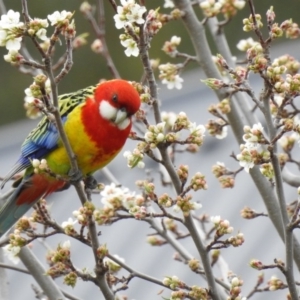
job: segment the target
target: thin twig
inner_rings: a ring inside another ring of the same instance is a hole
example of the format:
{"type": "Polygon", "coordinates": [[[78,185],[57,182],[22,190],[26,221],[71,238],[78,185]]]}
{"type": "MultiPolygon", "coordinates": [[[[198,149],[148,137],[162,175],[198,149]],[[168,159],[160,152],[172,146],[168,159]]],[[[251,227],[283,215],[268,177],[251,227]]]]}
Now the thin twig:
{"type": "Polygon", "coordinates": [[[105,21],[104,6],[103,0],[98,0],[98,2],[99,22],[97,23],[91,11],[86,11],[85,14],[86,17],[91,24],[92,27],[98,39],[101,41],[102,47],[101,55],[105,58],[108,68],[115,79],[116,78],[120,78],[120,75],[114,63],[107,46],[106,37],[105,21]]]}
{"type": "MultiPolygon", "coordinates": [[[[66,38],[66,53],[65,51],[66,58],[65,63],[63,68],[58,75],[57,75],[55,79],[56,83],[59,83],[69,72],[70,71],[73,64],[73,40],[70,38],[66,38]]],[[[53,70],[53,67],[52,68],[53,70]]]]}

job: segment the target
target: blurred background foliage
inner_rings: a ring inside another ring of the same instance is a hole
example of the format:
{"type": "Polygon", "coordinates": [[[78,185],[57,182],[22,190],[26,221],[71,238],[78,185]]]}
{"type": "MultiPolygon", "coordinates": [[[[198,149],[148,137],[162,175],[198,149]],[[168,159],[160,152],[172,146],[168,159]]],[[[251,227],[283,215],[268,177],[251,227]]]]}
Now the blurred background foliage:
{"type": "MultiPolygon", "coordinates": [[[[73,58],[74,64],[70,72],[59,85],[59,93],[63,93],[73,91],[89,85],[94,84],[102,78],[110,79],[111,75],[107,69],[105,61],[102,56],[96,54],[91,51],[90,45],[96,37],[88,22],[80,12],[79,8],[82,1],[68,0],[30,0],[28,3],[29,10],[31,17],[45,18],[50,14],[57,10],[59,11],[64,10],[75,12],[74,16],[75,20],[77,35],[81,34],[89,31],[88,44],[75,51],[73,58]]],[[[0,58],[0,75],[1,80],[0,97],[0,125],[15,121],[25,117],[25,111],[23,107],[24,90],[32,83],[32,79],[30,75],[21,74],[18,69],[13,67],[0,58]]],[[[131,80],[140,80],[142,73],[142,66],[139,58],[125,56],[124,49],[120,44],[119,39],[122,30],[117,30],[114,25],[113,18],[114,13],[108,0],[105,1],[106,19],[106,37],[111,54],[116,65],[122,77],[131,80]]],[[[193,48],[184,27],[180,21],[174,21],[165,25],[154,38],[152,42],[150,52],[151,58],[159,58],[161,63],[165,63],[172,60],[161,51],[164,41],[169,40],[174,35],[180,36],[182,40],[179,51],[193,55],[193,48]]],[[[284,20],[292,18],[294,22],[299,23],[300,0],[254,0],[256,12],[262,14],[264,25],[265,21],[264,17],[267,9],[272,5],[276,14],[276,20],[279,24],[284,20]]],[[[240,39],[244,39],[251,36],[254,37],[252,33],[245,33],[242,29],[242,19],[249,16],[249,9],[247,4],[244,9],[225,27],[225,31],[229,44],[234,55],[239,55],[236,45],[240,39]]],[[[163,8],[164,0],[145,0],[147,9],[161,7],[160,12],[169,12],[163,8]]],[[[3,0],[7,10],[11,9],[21,12],[21,0],[3,0]]],[[[60,57],[65,49],[63,39],[61,45],[57,45],[54,60],[60,57]]],[[[40,59],[39,55],[27,39],[26,45],[33,56],[36,60],[40,59]]],[[[6,48],[0,47],[0,57],[3,57],[7,52],[6,48]]],[[[202,18],[201,11],[198,7],[197,10],[200,20],[202,18]]],[[[97,5],[97,0],[90,0],[91,5],[97,5]]],[[[275,43],[284,43],[286,39],[282,38],[275,43]]],[[[189,69],[196,67],[196,64],[190,64],[189,69]]],[[[215,49],[212,47],[212,53],[216,54],[215,49]]],[[[50,27],[48,30],[48,37],[50,34],[50,27]]]]}

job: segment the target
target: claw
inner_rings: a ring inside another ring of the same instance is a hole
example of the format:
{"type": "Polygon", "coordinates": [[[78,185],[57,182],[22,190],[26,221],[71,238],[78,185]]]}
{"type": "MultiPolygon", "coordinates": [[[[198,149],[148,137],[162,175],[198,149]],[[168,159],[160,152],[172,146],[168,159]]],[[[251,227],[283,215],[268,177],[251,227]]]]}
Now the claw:
{"type": "Polygon", "coordinates": [[[75,172],[72,171],[74,170],[70,170],[70,172],[68,174],[70,184],[74,184],[77,183],[83,179],[83,176],[80,170],[79,170],[75,172]]]}
{"type": "Polygon", "coordinates": [[[97,180],[91,175],[87,175],[84,180],[86,190],[87,189],[93,190],[93,189],[97,188],[98,184],[97,180]]]}

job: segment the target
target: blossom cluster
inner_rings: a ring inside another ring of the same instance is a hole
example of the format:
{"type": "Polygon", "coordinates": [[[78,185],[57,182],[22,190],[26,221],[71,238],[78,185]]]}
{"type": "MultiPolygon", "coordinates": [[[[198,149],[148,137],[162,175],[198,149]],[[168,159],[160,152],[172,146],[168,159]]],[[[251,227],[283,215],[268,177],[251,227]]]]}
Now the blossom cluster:
{"type": "Polygon", "coordinates": [[[227,18],[233,17],[237,12],[239,10],[243,9],[246,3],[246,1],[242,0],[217,0],[219,1],[213,0],[205,0],[200,3],[200,7],[201,7],[205,16],[209,18],[213,17],[221,13],[227,18]]]}
{"type": "Polygon", "coordinates": [[[167,286],[172,290],[174,290],[171,294],[170,300],[183,299],[189,298],[196,299],[208,299],[209,295],[208,290],[199,286],[194,285],[188,288],[189,291],[185,291],[180,289],[181,288],[185,288],[186,290],[186,286],[184,282],[180,280],[177,276],[172,276],[168,277],[165,277],[162,282],[163,284],[167,286]]]}
{"type": "MultiPolygon", "coordinates": [[[[248,69],[255,73],[264,72],[274,87],[276,93],[275,96],[286,97],[293,96],[300,92],[299,78],[298,69],[299,71],[300,63],[295,59],[288,55],[284,55],[278,58],[274,59],[272,63],[270,63],[263,53],[262,45],[251,38],[240,41],[237,46],[239,50],[246,51],[246,57],[249,62],[248,69]]],[[[266,15],[271,25],[270,32],[270,36],[273,38],[281,37],[285,31],[287,37],[291,38],[295,38],[299,37],[299,33],[300,31],[298,25],[290,20],[284,21],[280,26],[276,23],[273,23],[275,15],[271,8],[266,15]]],[[[253,20],[253,16],[251,16],[243,21],[245,25],[244,30],[248,31],[253,30],[254,26],[253,20]]],[[[256,21],[258,27],[262,27],[261,19],[261,15],[255,15],[256,21]]]]}
{"type": "Polygon", "coordinates": [[[197,172],[192,178],[190,184],[191,188],[195,191],[202,189],[205,190],[208,188],[205,178],[205,176],[199,172],[197,172]]]}
{"type": "Polygon", "coordinates": [[[273,291],[282,289],[286,287],[286,286],[282,280],[275,276],[272,276],[268,282],[268,286],[270,291],[273,291]]]}
{"type": "Polygon", "coordinates": [[[250,37],[251,38],[245,39],[243,39],[238,42],[237,47],[240,51],[248,51],[248,49],[255,48],[257,52],[259,50],[261,53],[262,51],[262,47],[260,43],[256,41],[252,40],[254,39],[250,37]]]}
{"type": "Polygon", "coordinates": [[[31,161],[32,167],[33,165],[34,171],[35,173],[39,173],[44,171],[48,169],[48,167],[46,159],[38,160],[40,159],[34,159],[31,161]]]}
{"type": "Polygon", "coordinates": [[[18,255],[21,249],[25,244],[26,246],[26,241],[24,237],[21,236],[21,232],[19,229],[15,229],[13,233],[9,235],[9,244],[5,245],[7,246],[2,247],[5,256],[7,256],[7,258],[15,264],[18,264],[20,260],[18,255]]]}
{"type": "Polygon", "coordinates": [[[25,27],[23,22],[20,22],[20,14],[19,12],[15,12],[12,10],[8,10],[7,14],[3,14],[1,17],[0,24],[0,46],[5,46],[7,50],[12,51],[18,51],[21,47],[21,45],[22,37],[25,31],[25,27]]]}
{"type": "Polygon", "coordinates": [[[117,29],[121,29],[125,27],[129,24],[133,24],[134,23],[142,25],[145,21],[143,17],[144,13],[146,12],[146,8],[143,6],[138,5],[140,4],[135,3],[135,0],[121,0],[121,6],[117,6],[117,13],[114,17],[115,23],[115,25],[117,29]]]}
{"type": "Polygon", "coordinates": [[[220,183],[222,188],[233,188],[235,183],[235,180],[233,176],[228,174],[229,172],[225,166],[225,164],[221,162],[217,162],[216,164],[212,166],[212,172],[216,178],[217,178],[220,183]]]}
{"type": "Polygon", "coordinates": [[[129,168],[133,168],[137,166],[139,168],[144,168],[145,164],[143,161],[144,155],[144,151],[147,145],[145,142],[139,142],[136,147],[132,152],[128,150],[124,152],[123,156],[127,159],[127,165],[129,168]]]}
{"type": "Polygon", "coordinates": [[[192,196],[191,194],[187,194],[183,196],[179,195],[176,198],[175,202],[176,204],[174,208],[175,212],[180,211],[182,212],[184,216],[188,216],[192,210],[196,210],[201,208],[202,206],[200,203],[192,201],[192,196]]]}
{"type": "Polygon", "coordinates": [[[153,150],[161,143],[174,143],[178,142],[182,144],[188,144],[186,150],[193,152],[197,151],[198,147],[202,145],[204,140],[205,127],[202,125],[198,125],[190,121],[187,116],[185,112],[180,112],[179,114],[163,112],[162,115],[162,122],[154,125],[149,125],[144,135],[144,141],[138,143],[136,148],[132,151],[125,151],[124,156],[127,160],[128,167],[132,168],[136,166],[143,168],[144,166],[143,158],[145,153],[149,154],[149,156],[153,155],[153,150]],[[182,141],[180,139],[180,133],[178,132],[182,130],[185,129],[189,131],[189,133],[186,138],[182,141]]]}
{"type": "Polygon", "coordinates": [[[241,296],[241,287],[243,284],[243,280],[239,279],[238,277],[234,277],[231,279],[230,286],[230,299],[235,300],[245,300],[248,298],[241,296]]]}
{"type": "Polygon", "coordinates": [[[268,162],[270,158],[270,152],[262,146],[267,142],[264,135],[262,126],[259,122],[258,124],[254,124],[252,128],[248,126],[244,126],[244,134],[243,138],[246,144],[241,144],[240,147],[241,152],[236,157],[240,164],[244,169],[247,172],[256,165],[262,164],[268,162]]]}
{"type": "Polygon", "coordinates": [[[103,206],[102,208],[95,208],[92,213],[95,220],[99,225],[103,224],[108,223],[111,218],[114,217],[116,211],[120,209],[125,209],[132,215],[137,219],[141,219],[146,217],[146,213],[145,201],[144,197],[140,195],[136,195],[134,192],[130,192],[127,188],[122,188],[117,186],[113,183],[109,184],[111,185],[106,185],[101,193],[100,193],[103,206]]]}
{"type": "Polygon", "coordinates": [[[155,148],[159,143],[164,141],[165,139],[165,133],[164,135],[165,129],[165,122],[162,122],[155,125],[151,125],[149,126],[147,131],[144,136],[146,142],[149,143],[151,148],[155,148]]]}
{"type": "MultiPolygon", "coordinates": [[[[146,11],[145,7],[135,3],[135,0],[121,0],[121,6],[117,6],[117,13],[114,17],[115,25],[117,29],[129,28],[136,35],[139,31],[139,27],[135,25],[141,25],[145,23],[145,20],[143,16],[146,11]]],[[[126,34],[121,34],[120,36],[121,44],[126,48],[125,53],[128,56],[139,56],[139,51],[136,38],[135,40],[126,30],[126,34]]]]}
{"type": "Polygon", "coordinates": [[[245,32],[249,32],[255,30],[255,28],[261,28],[263,27],[262,18],[260,14],[255,14],[255,16],[251,15],[247,18],[243,19],[243,29],[245,32]]]}
{"type": "Polygon", "coordinates": [[[48,79],[43,75],[39,75],[34,78],[34,83],[29,86],[30,87],[25,89],[25,99],[24,108],[25,106],[27,116],[31,118],[36,118],[40,116],[41,115],[41,111],[44,106],[43,102],[41,100],[44,95],[43,94],[41,89],[42,87],[47,96],[51,94],[51,89],[50,80],[48,79]]]}
{"type": "MultiPolygon", "coordinates": [[[[88,201],[86,202],[85,202],[84,206],[79,208],[77,211],[73,211],[73,215],[81,226],[87,226],[89,222],[89,221],[93,214],[95,210],[95,207],[93,203],[88,201]]],[[[70,229],[70,225],[72,230],[73,221],[71,219],[70,222],[64,223],[64,225],[65,231],[70,229]]]]}
{"type": "Polygon", "coordinates": [[[244,242],[244,234],[240,232],[235,236],[232,236],[227,239],[227,242],[233,246],[233,247],[237,247],[241,246],[244,242]]]}
{"type": "Polygon", "coordinates": [[[246,219],[252,219],[256,217],[257,217],[258,214],[252,209],[249,207],[244,207],[241,211],[241,216],[246,219]]]}
{"type": "Polygon", "coordinates": [[[200,147],[203,143],[205,134],[205,128],[202,124],[198,125],[195,123],[190,121],[187,116],[185,112],[180,112],[177,116],[175,120],[172,128],[173,132],[169,132],[166,136],[167,141],[171,142],[175,140],[178,136],[178,132],[182,130],[183,129],[188,129],[190,133],[188,137],[186,138],[186,142],[191,144],[195,144],[200,147]]]}
{"type": "Polygon", "coordinates": [[[263,264],[260,260],[254,259],[252,259],[249,264],[251,267],[257,270],[262,270],[263,268],[263,264]]]}
{"type": "Polygon", "coordinates": [[[77,274],[71,266],[70,253],[71,255],[71,244],[69,240],[68,240],[63,243],[64,244],[58,245],[58,246],[56,250],[49,251],[46,257],[48,263],[50,267],[47,271],[46,274],[54,278],[64,275],[64,284],[73,287],[76,285],[78,276],[77,274]]]}
{"type": "Polygon", "coordinates": [[[233,231],[233,227],[231,227],[229,222],[228,220],[224,220],[219,216],[214,216],[212,217],[211,218],[211,222],[214,224],[216,232],[216,236],[219,237],[223,236],[223,235],[232,233],[233,231]]]}
{"type": "Polygon", "coordinates": [[[163,280],[163,284],[169,287],[170,287],[170,289],[174,290],[181,287],[184,287],[185,285],[177,276],[174,276],[170,277],[165,277],[163,280]]]}
{"type": "Polygon", "coordinates": [[[183,80],[180,76],[178,72],[179,72],[179,70],[178,66],[170,63],[166,63],[168,64],[162,64],[159,66],[159,70],[160,72],[159,77],[162,81],[162,84],[166,84],[168,89],[174,89],[172,88],[180,89],[182,88],[182,84],[183,80]]]}
{"type": "Polygon", "coordinates": [[[289,135],[285,135],[281,137],[278,141],[279,144],[285,152],[290,152],[293,148],[296,142],[299,141],[299,134],[295,132],[293,132],[293,133],[289,135]]]}
{"type": "MultiPolygon", "coordinates": [[[[29,20],[28,24],[25,25],[23,22],[20,22],[20,13],[12,10],[8,10],[7,14],[2,14],[0,22],[0,46],[5,46],[9,53],[5,57],[6,61],[14,64],[19,63],[17,62],[23,58],[18,52],[21,47],[22,40],[26,33],[31,37],[35,37],[42,41],[46,41],[48,40],[46,28],[49,26],[47,19],[42,19],[36,18],[29,20]]],[[[72,18],[73,14],[69,12],[65,11],[60,12],[56,11],[53,14],[47,15],[52,27],[53,26],[59,27],[66,34],[74,36],[75,32],[73,23],[70,23],[70,19],[72,18]]]]}
{"type": "Polygon", "coordinates": [[[298,24],[293,22],[290,18],[289,20],[284,21],[280,26],[281,29],[285,32],[286,38],[294,39],[299,38],[300,34],[300,29],[298,24]]]}
{"type": "MultiPolygon", "coordinates": [[[[120,265],[111,259],[107,257],[105,257],[104,260],[104,265],[109,269],[110,273],[117,273],[122,268],[121,265],[120,265]]],[[[125,259],[120,257],[119,256],[115,254],[116,255],[112,255],[116,258],[120,261],[120,262],[125,263],[125,259]]]]}
{"type": "Polygon", "coordinates": [[[181,42],[181,38],[177,36],[172,36],[171,40],[170,41],[166,41],[163,46],[162,50],[167,54],[172,57],[175,57],[177,53],[177,47],[180,43],[181,42]]]}
{"type": "Polygon", "coordinates": [[[188,129],[190,132],[190,133],[186,140],[188,143],[198,145],[196,146],[200,146],[203,144],[204,140],[205,127],[202,124],[198,125],[195,123],[190,122],[189,126],[188,124],[188,129]]]}
{"type": "Polygon", "coordinates": [[[223,139],[227,137],[228,129],[227,125],[223,119],[219,118],[215,120],[211,120],[206,124],[206,128],[209,134],[217,138],[218,139],[223,139]]]}
{"type": "Polygon", "coordinates": [[[79,221],[77,220],[73,220],[72,218],[68,218],[68,220],[67,221],[63,221],[61,225],[61,226],[64,230],[64,231],[66,234],[71,236],[76,234],[76,229],[75,231],[74,225],[79,221]]]}
{"type": "Polygon", "coordinates": [[[149,125],[145,134],[144,135],[145,142],[138,143],[136,148],[132,151],[125,151],[124,155],[127,159],[127,163],[130,168],[132,168],[136,166],[140,167],[144,167],[144,163],[142,161],[145,152],[146,152],[157,147],[158,144],[166,141],[171,143],[176,141],[179,137],[178,131],[185,129],[189,129],[190,133],[185,142],[189,144],[202,145],[204,136],[205,129],[203,125],[197,125],[189,121],[185,113],[181,112],[177,115],[173,113],[162,112],[162,118],[164,121],[155,125],[149,125]]]}

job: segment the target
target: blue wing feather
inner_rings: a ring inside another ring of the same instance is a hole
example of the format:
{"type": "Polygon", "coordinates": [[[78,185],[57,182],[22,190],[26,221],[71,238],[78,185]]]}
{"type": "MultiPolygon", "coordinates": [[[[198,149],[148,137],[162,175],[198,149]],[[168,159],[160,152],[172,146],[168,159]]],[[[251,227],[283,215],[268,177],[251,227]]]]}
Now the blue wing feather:
{"type": "MultiPolygon", "coordinates": [[[[19,158],[14,166],[11,170],[5,177],[1,184],[1,189],[6,182],[16,174],[29,167],[33,159],[41,159],[50,152],[58,146],[59,134],[55,124],[51,123],[47,118],[43,118],[38,125],[28,136],[22,145],[21,150],[21,154],[19,158]]],[[[62,122],[65,123],[67,116],[62,117],[62,122]]]]}
{"type": "MultiPolygon", "coordinates": [[[[56,148],[59,138],[59,133],[54,123],[47,122],[43,127],[33,131],[24,142],[21,148],[21,158],[26,158],[27,157],[31,159],[35,158],[39,159],[46,155],[50,151],[56,148]]],[[[67,116],[62,118],[62,122],[65,123],[67,116]]]]}
{"type": "MultiPolygon", "coordinates": [[[[21,154],[18,160],[12,169],[4,178],[0,186],[1,189],[8,180],[12,178],[16,174],[29,167],[32,159],[41,159],[50,152],[55,149],[58,145],[59,138],[59,134],[55,124],[49,121],[48,117],[44,117],[38,124],[36,128],[32,130],[25,140],[21,148],[21,154]]],[[[83,102],[89,97],[93,96],[96,86],[91,86],[73,93],[63,95],[59,97],[59,108],[63,125],[67,119],[70,112],[78,105],[83,102]]]]}

